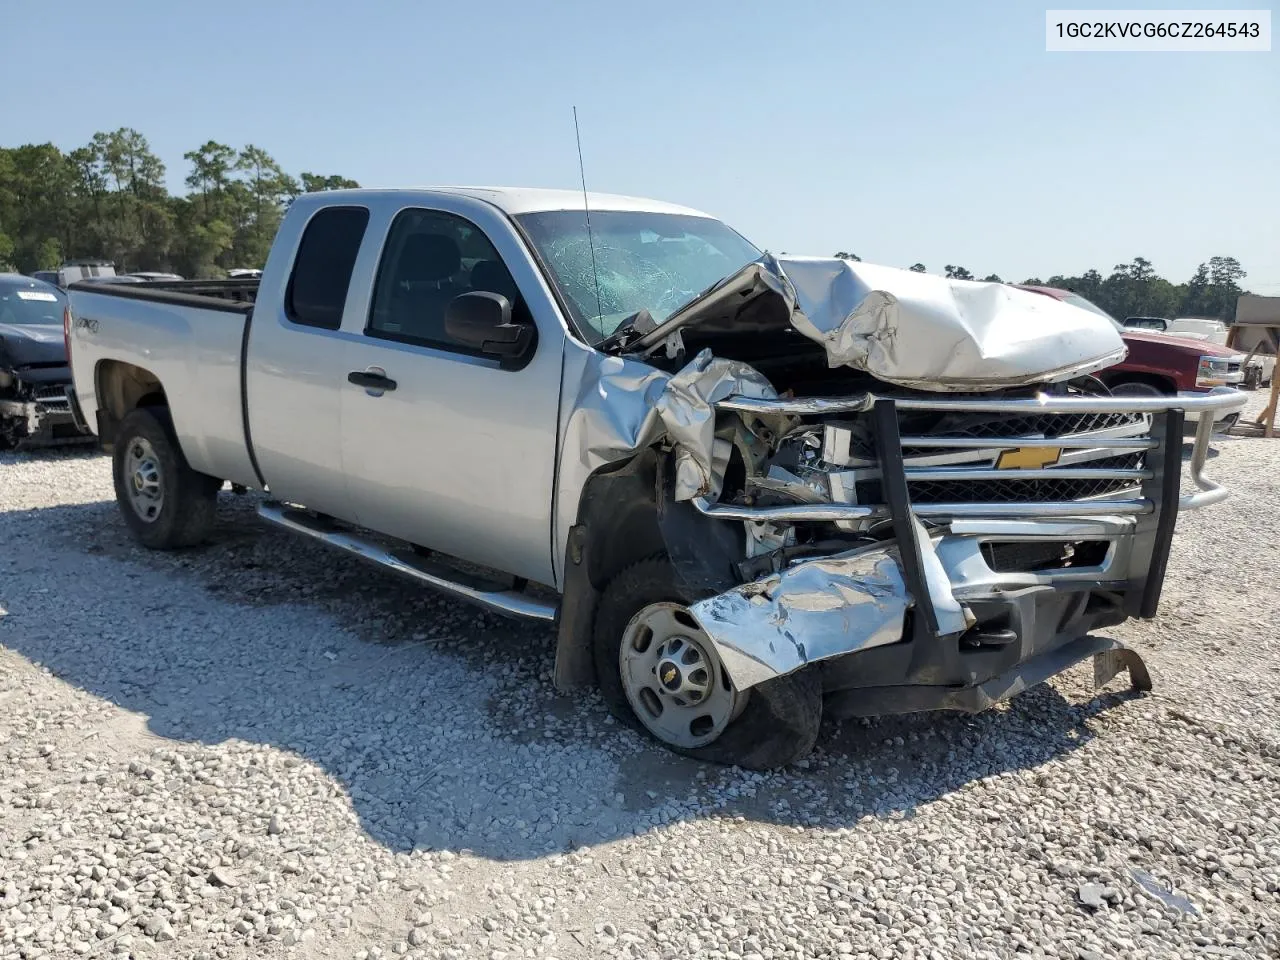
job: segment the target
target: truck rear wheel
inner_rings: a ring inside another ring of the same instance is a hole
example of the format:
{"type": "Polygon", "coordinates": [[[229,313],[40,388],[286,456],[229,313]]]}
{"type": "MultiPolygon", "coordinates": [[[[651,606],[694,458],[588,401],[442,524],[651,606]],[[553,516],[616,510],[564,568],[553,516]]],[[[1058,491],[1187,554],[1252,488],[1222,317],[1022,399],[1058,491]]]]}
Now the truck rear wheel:
{"type": "Polygon", "coordinates": [[[599,687],[612,713],[628,725],[640,729],[671,750],[701,760],[761,770],[784,766],[808,756],[817,740],[822,710],[821,679],[815,671],[803,670],[767,681],[744,691],[737,690],[706,635],[688,611],[689,598],[685,594],[667,558],[659,556],[643,560],[621,571],[604,589],[596,616],[594,655],[599,687]]]}
{"type": "Polygon", "coordinates": [[[169,549],[194,546],[207,538],[215,522],[216,497],[222,481],[194,471],[187,462],[175,437],[167,409],[163,407],[143,407],[131,411],[121,422],[113,442],[113,476],[117,502],[126,526],[139,542],[152,549],[169,549]]]}

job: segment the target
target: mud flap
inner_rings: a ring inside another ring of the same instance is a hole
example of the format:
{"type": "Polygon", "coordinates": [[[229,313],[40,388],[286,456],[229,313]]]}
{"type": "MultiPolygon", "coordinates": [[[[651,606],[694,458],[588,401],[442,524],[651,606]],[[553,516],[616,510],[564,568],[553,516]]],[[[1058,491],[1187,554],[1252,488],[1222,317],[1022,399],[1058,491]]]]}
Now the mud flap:
{"type": "Polygon", "coordinates": [[[1123,670],[1127,668],[1129,672],[1131,689],[1146,692],[1152,690],[1152,681],[1148,670],[1140,655],[1134,650],[1124,647],[1118,647],[1094,654],[1094,688],[1101,688],[1111,681],[1123,670]]]}

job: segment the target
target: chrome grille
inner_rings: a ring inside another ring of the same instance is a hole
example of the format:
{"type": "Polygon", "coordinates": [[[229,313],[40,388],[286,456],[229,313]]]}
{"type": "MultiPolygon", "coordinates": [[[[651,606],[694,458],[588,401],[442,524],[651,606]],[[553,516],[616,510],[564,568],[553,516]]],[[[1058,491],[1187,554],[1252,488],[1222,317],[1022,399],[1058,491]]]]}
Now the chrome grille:
{"type": "MultiPolygon", "coordinates": [[[[923,396],[880,398],[870,393],[841,398],[790,398],[768,399],[734,396],[715,402],[718,410],[762,416],[769,414],[823,419],[822,461],[831,485],[831,502],[770,505],[693,501],[695,508],[709,517],[747,521],[869,523],[885,518],[889,511],[882,497],[864,499],[859,488],[865,480],[880,478],[880,464],[859,458],[858,451],[868,434],[863,416],[882,402],[892,402],[898,412],[928,412],[935,424],[946,415],[985,414],[967,428],[986,423],[1007,424],[1011,418],[1039,418],[1047,415],[1081,418],[1099,414],[1123,414],[1127,422],[1092,433],[1068,431],[1052,437],[943,437],[921,433],[901,435],[903,479],[908,483],[963,479],[966,497],[952,502],[912,503],[913,514],[923,519],[1039,518],[1149,515],[1159,510],[1159,504],[1143,488],[1101,499],[1083,499],[979,502],[970,498],[974,483],[989,481],[1007,484],[1015,471],[1019,480],[1065,481],[1114,479],[1131,489],[1152,479],[1158,465],[1172,456],[1171,443],[1181,454],[1182,436],[1164,438],[1164,425],[1150,419],[1170,410],[1195,411],[1199,419],[1188,472],[1197,491],[1180,496],[1181,509],[1197,509],[1223,500],[1229,492],[1203,474],[1216,419],[1245,405],[1245,396],[1237,391],[1219,388],[1197,397],[1110,397],[1039,394],[1025,397],[923,396]],[[1060,447],[1061,461],[1044,469],[998,470],[991,461],[1000,451],[1017,447],[1060,447]],[[1109,458],[1154,452],[1143,468],[1092,466],[1109,458]],[[943,461],[946,468],[915,465],[921,460],[943,461]],[[929,459],[917,452],[932,449],[947,452],[929,459]]],[[[1105,421],[1075,419],[1049,425],[1094,424],[1105,421]]]]}
{"type": "MultiPolygon", "coordinates": [[[[1043,437],[1056,438],[1141,424],[1145,420],[1140,414],[1114,413],[1047,414],[995,416],[986,415],[946,415],[934,418],[926,430],[930,437],[1005,440],[1043,437]]],[[[905,413],[899,415],[900,429],[903,434],[924,433],[919,415],[905,413]]],[[[908,456],[923,456],[940,452],[938,448],[913,447],[908,456]]]]}
{"type": "MultiPolygon", "coordinates": [[[[980,503],[1014,503],[1087,499],[1132,488],[1138,484],[1132,479],[1097,478],[1089,479],[1019,479],[1016,470],[1008,470],[1009,478],[993,480],[908,480],[908,489],[913,503],[975,502],[980,503]]],[[[1090,468],[1141,469],[1146,455],[1141,452],[1089,461],[1090,468]]]]}
{"type": "MultiPolygon", "coordinates": [[[[957,503],[986,504],[1084,500],[1138,487],[1145,475],[1150,423],[1148,416],[1128,411],[1002,413],[909,409],[899,411],[899,425],[908,490],[912,502],[920,504],[957,503]],[[1001,453],[1026,446],[1050,451],[1044,463],[1035,469],[999,468],[1001,453]]],[[[853,468],[832,477],[834,484],[860,504],[881,501],[880,472],[869,427],[854,420],[827,430],[823,457],[829,463],[853,468]]]]}
{"type": "Polygon", "coordinates": [[[46,386],[37,388],[34,392],[34,398],[39,412],[70,412],[70,407],[65,392],[65,388],[61,386],[46,386]]]}
{"type": "MultiPolygon", "coordinates": [[[[1019,414],[994,417],[989,414],[965,414],[923,415],[917,412],[899,412],[900,431],[903,436],[918,435],[942,439],[993,440],[992,448],[1018,445],[1003,442],[1040,438],[1059,438],[1136,426],[1146,423],[1142,414],[1122,413],[1040,414],[1031,415],[1019,414]]],[[[876,456],[871,433],[855,430],[850,433],[847,455],[843,459],[874,461],[876,456]]],[[[908,459],[954,453],[954,447],[931,446],[912,443],[904,453],[908,459]]]]}
{"type": "MultiPolygon", "coordinates": [[[[998,441],[1001,449],[1016,448],[1019,440],[1074,438],[1094,433],[1129,432],[1122,428],[1146,427],[1146,418],[1139,414],[1123,413],[1046,414],[1032,415],[946,415],[936,419],[928,432],[929,437],[998,441]]],[[[1134,479],[1109,477],[1059,479],[1019,478],[1017,469],[1002,471],[1008,479],[913,480],[908,475],[908,487],[912,501],[922,503],[968,502],[983,503],[1018,503],[1048,500],[1078,500],[1101,496],[1132,488],[1136,485],[1134,479]]],[[[1086,461],[1089,468],[1134,470],[1145,468],[1145,451],[1136,451],[1108,457],[1091,457],[1086,461]]],[[[909,467],[919,458],[955,452],[946,448],[904,445],[904,460],[909,467]]],[[[918,414],[899,414],[902,433],[919,432],[909,421],[920,419],[918,414]]],[[[974,458],[973,466],[995,466],[995,460],[988,456],[974,458]]]]}

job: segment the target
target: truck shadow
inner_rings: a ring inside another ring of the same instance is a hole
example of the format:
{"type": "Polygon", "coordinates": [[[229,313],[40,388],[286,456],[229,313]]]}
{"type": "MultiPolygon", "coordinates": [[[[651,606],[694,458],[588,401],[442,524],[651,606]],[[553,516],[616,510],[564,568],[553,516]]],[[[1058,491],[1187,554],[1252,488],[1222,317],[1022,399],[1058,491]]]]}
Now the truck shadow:
{"type": "MultiPolygon", "coordinates": [[[[1215,435],[1214,442],[1215,445],[1211,445],[1207,454],[1206,460],[1212,460],[1217,458],[1219,454],[1216,444],[1225,440],[1227,442],[1234,442],[1242,438],[1227,436],[1223,436],[1215,435]]],[[[1182,459],[1185,463],[1189,463],[1193,456],[1194,444],[1194,438],[1188,438],[1184,440],[1182,452],[1182,459]]],[[[1189,482],[1184,478],[1184,486],[1189,482]]]]}
{"type": "Polygon", "coordinates": [[[705,765],[671,755],[608,719],[598,696],[558,697],[550,686],[553,636],[547,628],[514,624],[420,590],[363,564],[257,523],[254,498],[225,496],[218,540],[201,550],[159,555],[134,547],[110,502],[0,513],[0,533],[9,549],[0,566],[43,586],[16,596],[2,578],[0,642],[68,683],[146,717],[148,731],[195,755],[234,738],[291,751],[342,784],[366,834],[392,850],[467,849],[490,859],[523,859],[600,843],[675,821],[730,814],[782,825],[849,826],[866,816],[911,816],[917,808],[983,778],[1018,770],[1033,778],[1037,767],[1090,741],[1092,718],[1129,697],[1115,693],[1072,704],[1053,686],[1040,686],[1001,709],[974,717],[924,715],[827,725],[814,758],[790,771],[762,775],[705,765]]]}

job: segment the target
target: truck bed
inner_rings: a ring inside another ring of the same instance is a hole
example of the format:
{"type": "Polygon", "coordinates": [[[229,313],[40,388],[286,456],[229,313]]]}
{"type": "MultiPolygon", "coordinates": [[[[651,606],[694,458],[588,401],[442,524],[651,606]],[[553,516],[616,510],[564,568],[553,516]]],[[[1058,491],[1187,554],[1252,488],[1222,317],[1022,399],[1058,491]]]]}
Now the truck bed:
{"type": "Polygon", "coordinates": [[[81,282],[71,284],[67,290],[97,293],[134,299],[164,301],[175,296],[183,297],[182,303],[196,304],[190,298],[216,301],[221,305],[233,305],[238,309],[255,302],[259,283],[257,279],[231,279],[219,280],[150,281],[144,284],[112,284],[81,282]]]}
{"type": "Polygon", "coordinates": [[[100,434],[99,413],[107,404],[100,391],[120,388],[120,378],[106,375],[112,365],[134,368],[170,387],[165,397],[175,422],[183,424],[182,450],[194,470],[248,486],[260,486],[248,447],[242,358],[252,316],[258,281],[176,281],[132,285],[80,283],[70,285],[72,321],[70,360],[77,386],[77,398],[86,421],[100,434]]]}

